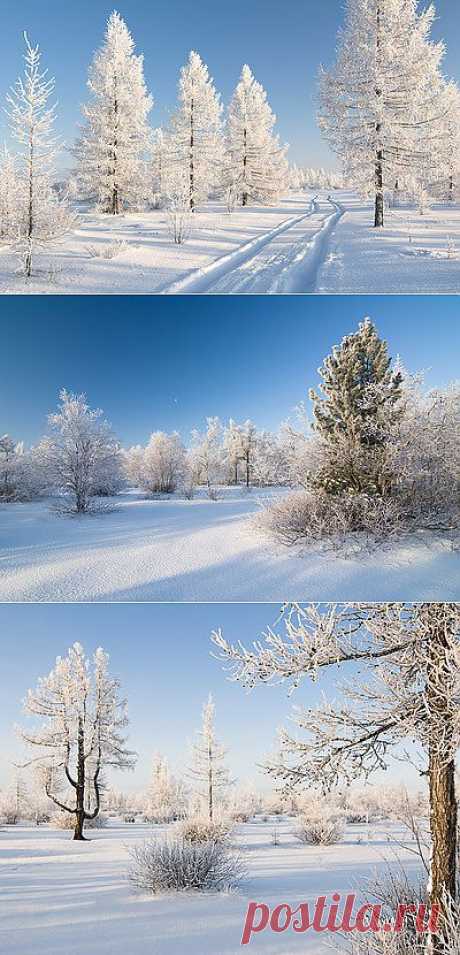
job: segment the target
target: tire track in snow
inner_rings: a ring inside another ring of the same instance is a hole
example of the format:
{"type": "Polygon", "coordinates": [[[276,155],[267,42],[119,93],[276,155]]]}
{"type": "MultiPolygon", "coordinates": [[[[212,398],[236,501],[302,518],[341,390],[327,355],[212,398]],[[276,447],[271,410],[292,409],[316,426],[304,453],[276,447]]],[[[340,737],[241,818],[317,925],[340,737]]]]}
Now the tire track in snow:
{"type": "Polygon", "coordinates": [[[263,235],[246,243],[238,249],[223,256],[201,269],[195,270],[165,288],[162,294],[199,293],[210,292],[234,293],[249,292],[273,293],[282,292],[309,292],[315,289],[318,272],[326,255],[330,236],[345,209],[329,197],[325,200],[334,210],[326,214],[320,207],[320,201],[316,196],[311,202],[309,212],[290,218],[263,235]],[[319,227],[311,233],[311,226],[319,215],[319,227]],[[298,232],[299,237],[289,241],[298,232]]]}

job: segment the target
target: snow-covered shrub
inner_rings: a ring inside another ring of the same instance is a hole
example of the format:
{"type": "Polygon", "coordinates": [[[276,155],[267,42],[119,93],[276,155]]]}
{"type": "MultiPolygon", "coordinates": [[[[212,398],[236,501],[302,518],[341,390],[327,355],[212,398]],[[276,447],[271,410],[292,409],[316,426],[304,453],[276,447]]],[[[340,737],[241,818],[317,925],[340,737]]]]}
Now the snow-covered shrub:
{"type": "Polygon", "coordinates": [[[167,218],[168,233],[175,244],[181,245],[190,237],[192,225],[192,214],[189,205],[189,201],[184,197],[180,195],[175,195],[169,199],[166,212],[167,218]]]}
{"type": "Polygon", "coordinates": [[[270,533],[285,545],[318,543],[327,540],[341,546],[350,533],[359,533],[365,535],[367,544],[372,539],[386,539],[403,528],[403,515],[397,502],[390,498],[384,498],[363,493],[344,493],[337,495],[330,495],[320,490],[301,490],[293,491],[279,499],[266,505],[256,517],[255,522],[258,527],[270,533]]]}
{"type": "Polygon", "coordinates": [[[224,891],[235,886],[243,876],[244,872],[240,855],[221,842],[215,841],[194,843],[175,838],[168,840],[147,842],[130,850],[132,861],[129,875],[132,882],[140,889],[155,894],[170,891],[224,891]]]}
{"type": "Polygon", "coordinates": [[[186,470],[185,459],[185,451],[178,433],[167,434],[163,432],[156,432],[151,435],[149,442],[144,450],[139,478],[142,485],[148,493],[173,493],[176,489],[183,482],[186,470]]]}
{"type": "Polygon", "coordinates": [[[128,245],[125,240],[115,239],[108,244],[99,246],[91,245],[86,247],[86,250],[90,258],[99,258],[107,260],[111,260],[117,257],[127,249],[128,245]]]}
{"type": "Polygon", "coordinates": [[[177,834],[182,840],[192,844],[202,844],[210,842],[225,842],[227,839],[231,830],[231,823],[224,820],[218,821],[213,821],[197,816],[186,818],[177,825],[177,834]]]}
{"type": "Polygon", "coordinates": [[[50,823],[53,828],[69,831],[75,829],[75,814],[62,811],[58,811],[50,817],[50,823]]]}
{"type": "Polygon", "coordinates": [[[296,838],[302,842],[309,845],[332,845],[337,843],[342,839],[344,832],[344,819],[342,815],[326,807],[325,809],[317,808],[316,811],[312,810],[306,815],[302,816],[298,821],[295,833],[296,838]]]}

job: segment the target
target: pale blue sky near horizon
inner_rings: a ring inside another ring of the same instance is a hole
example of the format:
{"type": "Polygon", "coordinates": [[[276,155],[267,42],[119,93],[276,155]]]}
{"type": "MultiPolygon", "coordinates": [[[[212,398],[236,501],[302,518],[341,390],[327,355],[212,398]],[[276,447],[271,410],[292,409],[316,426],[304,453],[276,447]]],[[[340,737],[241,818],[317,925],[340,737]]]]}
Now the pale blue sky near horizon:
{"type": "MultiPolygon", "coordinates": [[[[277,604],[45,604],[9,606],[4,604],[0,606],[0,631],[7,636],[8,651],[2,657],[2,704],[0,710],[0,788],[8,785],[14,771],[13,765],[24,752],[14,730],[17,725],[31,725],[23,713],[21,703],[29,688],[35,688],[38,678],[49,673],[58,655],[63,655],[75,641],[81,642],[89,656],[101,645],[110,655],[111,673],[121,680],[123,695],[127,697],[130,722],[128,745],[138,753],[138,765],[134,773],[111,773],[110,782],[123,790],[140,790],[146,785],[153,755],[158,751],[166,756],[177,773],[190,766],[190,746],[200,725],[202,705],[211,691],[215,699],[217,735],[228,750],[227,762],[233,776],[239,783],[254,782],[260,791],[270,791],[273,783],[258,767],[275,748],[277,727],[288,726],[294,705],[313,706],[320,702],[321,693],[325,690],[331,700],[337,699],[338,667],[321,677],[316,686],[308,679],[289,697],[287,686],[261,686],[250,692],[230,680],[221,662],[212,657],[211,631],[220,628],[231,643],[240,640],[248,645],[279,620],[281,607],[277,604]]],[[[374,780],[389,784],[404,783],[413,788],[420,788],[420,780],[408,764],[392,760],[389,772],[376,775],[374,780]]]]}
{"type": "Polygon", "coordinates": [[[192,428],[203,428],[206,416],[219,416],[223,421],[252,419],[259,428],[276,430],[302,400],[308,401],[308,388],[318,384],[317,368],[336,342],[357,328],[358,322],[369,315],[387,340],[393,359],[399,354],[410,371],[427,370],[426,384],[429,388],[445,385],[459,377],[458,358],[460,351],[460,302],[458,296],[360,296],[90,296],[86,297],[24,296],[3,297],[0,324],[3,358],[0,380],[0,430],[29,445],[36,442],[47,428],[47,415],[56,409],[60,388],[85,393],[91,406],[101,408],[124,446],[146,442],[153,430],[178,431],[187,443],[192,428]]]}
{"type": "MultiPolygon", "coordinates": [[[[337,166],[316,125],[316,84],[320,64],[331,65],[334,58],[337,31],[343,20],[344,0],[287,0],[282,4],[277,0],[236,0],[230,5],[217,5],[211,0],[198,0],[191,15],[188,0],[157,0],[154,5],[145,0],[121,0],[115,7],[125,19],[135,39],[137,52],[144,53],[147,84],[155,100],[151,121],[154,126],[164,125],[175,105],[178,74],[191,49],[196,49],[206,62],[225,103],[229,101],[243,64],[247,62],[267,90],[270,103],[278,117],[280,137],[290,145],[290,158],[299,164],[337,166]]],[[[14,0],[2,0],[2,34],[0,40],[0,103],[22,69],[23,31],[27,31],[32,42],[41,45],[44,64],[56,78],[56,92],[59,103],[57,129],[68,148],[74,141],[81,118],[80,107],[87,97],[86,83],[88,66],[96,49],[101,45],[106,21],[114,6],[105,0],[82,0],[77,4],[64,4],[59,0],[24,0],[20,5],[14,0]]],[[[452,0],[437,0],[433,39],[446,41],[447,51],[443,72],[460,81],[460,24],[457,4],[452,0]]],[[[71,156],[67,151],[60,159],[62,167],[72,166],[71,156]]],[[[6,119],[3,115],[0,142],[6,137],[6,119]]],[[[421,9],[428,4],[422,0],[421,9]]]]}

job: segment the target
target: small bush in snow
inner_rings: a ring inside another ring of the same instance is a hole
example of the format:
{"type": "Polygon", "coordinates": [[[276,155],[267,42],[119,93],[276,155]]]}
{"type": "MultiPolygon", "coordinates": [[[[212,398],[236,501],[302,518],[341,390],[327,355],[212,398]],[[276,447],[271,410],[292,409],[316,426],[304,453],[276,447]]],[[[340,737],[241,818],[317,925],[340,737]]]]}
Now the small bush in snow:
{"type": "Polygon", "coordinates": [[[246,811],[240,810],[236,810],[238,811],[233,812],[231,816],[232,820],[236,823],[248,823],[250,818],[250,813],[246,811]]]}
{"type": "Polygon", "coordinates": [[[128,243],[124,240],[113,240],[109,245],[99,246],[95,246],[93,245],[87,246],[86,251],[91,258],[101,258],[106,260],[110,260],[115,258],[128,249],[128,243]]]}
{"type": "Polygon", "coordinates": [[[75,827],[75,814],[62,811],[59,811],[51,816],[50,821],[51,826],[58,829],[63,830],[73,830],[75,827]]]}
{"type": "Polygon", "coordinates": [[[105,814],[100,812],[94,819],[87,819],[85,822],[85,828],[90,829],[99,829],[106,828],[108,823],[108,819],[105,814]]]}
{"type": "Polygon", "coordinates": [[[199,817],[190,817],[177,824],[177,834],[179,838],[191,844],[203,844],[209,842],[225,842],[228,837],[231,828],[230,824],[224,821],[212,822],[207,819],[199,817]]]}
{"type": "Polygon", "coordinates": [[[189,237],[191,232],[192,218],[192,214],[187,199],[181,196],[175,196],[170,199],[167,210],[167,218],[168,232],[175,244],[183,244],[189,237]]]}
{"type": "Polygon", "coordinates": [[[295,832],[295,836],[302,842],[309,845],[332,845],[337,843],[342,839],[344,832],[344,821],[342,816],[334,812],[327,811],[321,812],[320,810],[315,813],[310,813],[306,816],[300,817],[295,832]]]}
{"type": "Polygon", "coordinates": [[[236,885],[244,873],[241,857],[221,842],[215,841],[194,843],[178,838],[174,838],[170,840],[147,842],[131,850],[132,863],[129,875],[131,880],[138,888],[155,894],[170,891],[224,891],[236,885]]]}

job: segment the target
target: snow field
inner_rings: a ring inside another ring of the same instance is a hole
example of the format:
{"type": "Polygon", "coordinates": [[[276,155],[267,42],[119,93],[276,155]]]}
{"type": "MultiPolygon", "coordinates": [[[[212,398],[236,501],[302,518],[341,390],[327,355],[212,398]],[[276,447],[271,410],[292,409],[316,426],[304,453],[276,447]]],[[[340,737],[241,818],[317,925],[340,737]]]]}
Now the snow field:
{"type": "Polygon", "coordinates": [[[330,550],[289,548],[274,543],[254,527],[252,518],[268,498],[285,493],[284,489],[256,490],[226,488],[217,502],[202,496],[188,502],[176,495],[151,500],[134,491],[112,499],[116,509],[111,513],[80,516],[57,516],[48,500],[0,506],[0,601],[204,601],[367,600],[407,599],[408,592],[413,600],[459,600],[459,558],[449,543],[421,536],[390,545],[382,550],[352,558],[340,557],[330,550]]]}
{"type": "MultiPolygon", "coordinates": [[[[3,827],[0,833],[0,880],[3,902],[0,912],[0,952],[10,955],[109,955],[217,955],[236,955],[241,951],[240,942],[248,902],[261,900],[272,908],[284,901],[293,906],[306,901],[313,904],[319,894],[355,892],[360,885],[364,901],[365,886],[387,859],[395,863],[394,847],[390,843],[391,837],[402,838],[401,830],[389,823],[370,825],[369,836],[365,826],[348,826],[343,842],[331,847],[304,847],[292,834],[296,820],[271,818],[268,822],[254,821],[236,828],[233,842],[243,851],[248,874],[237,891],[226,894],[149,896],[134,889],[128,881],[129,847],[148,838],[161,838],[168,827],[111,822],[108,829],[90,832],[88,843],[73,843],[67,833],[49,828],[3,827]],[[273,827],[277,827],[280,845],[272,846],[273,827]]],[[[323,955],[331,951],[331,934],[277,934],[267,931],[253,937],[249,950],[274,955],[294,955],[301,952],[323,955]]],[[[415,857],[403,849],[397,851],[408,873],[419,874],[415,857]]]]}

